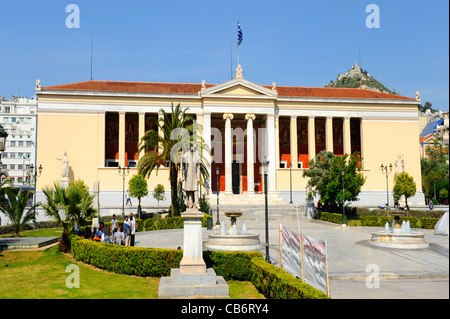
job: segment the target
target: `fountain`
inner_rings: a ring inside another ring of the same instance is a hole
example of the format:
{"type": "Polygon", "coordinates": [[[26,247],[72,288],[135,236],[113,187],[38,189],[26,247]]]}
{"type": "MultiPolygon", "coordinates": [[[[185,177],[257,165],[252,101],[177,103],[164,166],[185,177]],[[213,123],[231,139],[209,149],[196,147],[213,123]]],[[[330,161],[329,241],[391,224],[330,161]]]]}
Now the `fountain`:
{"type": "Polygon", "coordinates": [[[235,211],[231,212],[225,212],[225,215],[231,219],[231,226],[227,229],[224,222],[221,222],[220,233],[208,234],[209,240],[204,243],[204,247],[209,250],[230,251],[256,251],[262,248],[258,234],[247,233],[247,228],[245,222],[243,222],[240,230],[239,230],[236,222],[238,217],[242,216],[242,211],[235,211]]]}
{"type": "Polygon", "coordinates": [[[385,225],[384,231],[372,232],[372,237],[369,243],[375,246],[388,248],[407,249],[423,249],[429,247],[429,243],[426,242],[424,238],[424,233],[411,231],[410,225],[409,221],[400,223],[400,217],[405,215],[406,211],[393,211],[387,213],[390,215],[395,217],[392,224],[392,229],[387,221],[385,225]]]}

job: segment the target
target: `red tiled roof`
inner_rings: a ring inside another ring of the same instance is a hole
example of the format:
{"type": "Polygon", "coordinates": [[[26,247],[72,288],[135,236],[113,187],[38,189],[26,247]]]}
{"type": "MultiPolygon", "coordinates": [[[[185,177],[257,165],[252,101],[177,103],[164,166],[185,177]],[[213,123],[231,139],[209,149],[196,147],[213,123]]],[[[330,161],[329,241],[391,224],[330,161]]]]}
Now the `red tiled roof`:
{"type": "MultiPolygon", "coordinates": [[[[66,84],[44,87],[42,87],[42,91],[51,90],[91,91],[108,92],[118,92],[176,94],[197,94],[201,89],[201,83],[172,83],[150,82],[105,81],[100,81],[92,80],[88,81],[66,84]]],[[[325,98],[344,98],[367,99],[384,99],[407,100],[414,100],[416,99],[407,97],[363,89],[345,88],[301,87],[277,86],[278,97],[302,97],[325,98]]],[[[206,88],[214,86],[217,84],[205,84],[206,88]]],[[[271,86],[262,86],[266,88],[271,89],[271,86]]]]}

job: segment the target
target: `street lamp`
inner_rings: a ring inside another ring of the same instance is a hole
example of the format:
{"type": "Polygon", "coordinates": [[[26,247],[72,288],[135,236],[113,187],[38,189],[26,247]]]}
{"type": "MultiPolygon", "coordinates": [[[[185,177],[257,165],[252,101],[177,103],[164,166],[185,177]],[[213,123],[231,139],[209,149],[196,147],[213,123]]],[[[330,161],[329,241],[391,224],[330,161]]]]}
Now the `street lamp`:
{"type": "Polygon", "coordinates": [[[122,215],[123,219],[125,217],[125,213],[124,209],[125,203],[125,179],[129,174],[129,167],[121,167],[119,164],[118,169],[119,175],[123,177],[123,196],[122,215]]]}
{"type": "Polygon", "coordinates": [[[8,134],[0,124],[0,150],[1,154],[5,149],[6,145],[6,139],[8,136],[8,134]]]}
{"type": "Polygon", "coordinates": [[[381,164],[380,169],[381,167],[382,172],[385,173],[386,177],[386,192],[387,198],[386,209],[389,210],[389,198],[388,189],[389,191],[388,182],[388,176],[392,171],[392,169],[393,167],[391,163],[389,166],[381,164]]]}
{"type": "Polygon", "coordinates": [[[33,225],[35,228],[36,220],[36,206],[37,188],[36,190],[37,184],[37,177],[40,177],[43,169],[42,164],[40,164],[38,169],[36,171],[33,164],[31,164],[30,167],[30,171],[33,172],[34,170],[34,189],[35,187],[34,196],[34,208],[33,221],[33,225]]]}
{"type": "Polygon", "coordinates": [[[219,214],[219,202],[220,184],[220,175],[219,177],[220,169],[218,165],[216,168],[216,172],[217,190],[217,218],[216,225],[220,225],[219,214]]]}
{"type": "Polygon", "coordinates": [[[292,163],[291,161],[289,166],[290,168],[290,204],[293,204],[292,197],[292,163]]]}
{"type": "Polygon", "coordinates": [[[271,263],[270,259],[269,250],[269,237],[268,216],[268,180],[267,182],[268,168],[269,162],[266,156],[262,162],[264,175],[264,179],[265,205],[265,222],[266,242],[266,256],[265,258],[266,262],[271,263]]]}
{"type": "Polygon", "coordinates": [[[345,209],[345,193],[344,180],[345,172],[344,168],[341,169],[342,183],[342,197],[343,195],[342,204],[342,216],[343,214],[342,226],[344,227],[346,226],[345,209]]]}

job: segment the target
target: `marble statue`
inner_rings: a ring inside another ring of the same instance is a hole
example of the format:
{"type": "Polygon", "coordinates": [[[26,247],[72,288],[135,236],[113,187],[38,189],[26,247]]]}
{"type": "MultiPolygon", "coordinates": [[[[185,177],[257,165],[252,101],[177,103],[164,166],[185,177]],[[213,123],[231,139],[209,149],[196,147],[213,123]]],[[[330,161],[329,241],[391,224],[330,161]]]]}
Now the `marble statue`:
{"type": "Polygon", "coordinates": [[[66,178],[68,177],[69,173],[69,159],[67,154],[67,150],[66,152],[65,150],[64,155],[62,158],[58,158],[56,159],[62,161],[62,166],[61,177],[66,178]]]}
{"type": "Polygon", "coordinates": [[[186,204],[187,208],[195,208],[199,209],[198,200],[198,189],[200,170],[200,157],[196,148],[192,146],[189,151],[187,151],[183,154],[182,158],[184,165],[183,173],[184,189],[186,193],[186,204]]]}

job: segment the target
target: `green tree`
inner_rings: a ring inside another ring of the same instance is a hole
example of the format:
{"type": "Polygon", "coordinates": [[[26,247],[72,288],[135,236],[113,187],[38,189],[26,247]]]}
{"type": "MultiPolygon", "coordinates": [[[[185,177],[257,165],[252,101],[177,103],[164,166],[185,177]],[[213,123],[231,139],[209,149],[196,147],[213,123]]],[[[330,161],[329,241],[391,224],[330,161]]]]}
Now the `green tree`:
{"type": "Polygon", "coordinates": [[[396,203],[403,195],[405,198],[405,205],[408,206],[407,202],[408,198],[414,196],[416,193],[416,184],[414,181],[413,177],[411,176],[406,172],[402,172],[395,177],[393,192],[394,200],[396,203]]]}
{"type": "Polygon", "coordinates": [[[359,153],[354,153],[350,155],[346,154],[342,156],[336,156],[332,153],[327,151],[321,151],[315,158],[309,161],[309,169],[303,170],[303,177],[308,177],[307,187],[311,189],[312,195],[319,195],[321,203],[329,210],[338,212],[339,207],[341,207],[347,202],[357,201],[362,186],[366,179],[361,172],[362,169],[359,164],[361,160],[359,153]],[[344,183],[344,196],[342,189],[342,178],[344,183]],[[345,172],[342,177],[342,170],[345,172]]]}
{"type": "Polygon", "coordinates": [[[147,181],[144,176],[137,174],[136,173],[129,181],[129,188],[130,196],[139,198],[138,199],[138,217],[140,220],[141,206],[141,198],[148,195],[148,185],[147,181]]]}
{"type": "Polygon", "coordinates": [[[15,237],[20,237],[20,232],[23,228],[26,223],[33,219],[35,206],[26,207],[29,196],[31,193],[30,191],[26,191],[20,190],[17,195],[13,189],[9,188],[4,188],[4,193],[8,199],[0,202],[0,209],[10,220],[15,233],[15,237]]]}
{"type": "Polygon", "coordinates": [[[182,209],[178,203],[178,193],[177,188],[180,157],[183,150],[188,150],[192,144],[197,147],[200,157],[200,169],[201,179],[205,180],[209,178],[207,163],[203,157],[205,152],[210,154],[209,150],[200,134],[201,130],[201,125],[197,124],[188,124],[194,120],[190,116],[186,114],[187,109],[182,109],[179,103],[175,108],[172,103],[171,110],[171,114],[167,114],[164,110],[161,110],[162,116],[162,120],[152,119],[150,120],[157,129],[151,129],[147,131],[141,140],[139,146],[139,152],[144,154],[138,164],[138,173],[148,179],[154,170],[158,173],[159,168],[164,166],[167,161],[169,164],[169,176],[171,192],[171,205],[170,212],[171,216],[179,215],[182,209]],[[158,128],[161,132],[161,137],[158,131],[158,128]]]}
{"type": "Polygon", "coordinates": [[[448,153],[449,151],[448,146],[444,147],[439,141],[438,136],[435,136],[433,145],[426,149],[427,158],[421,158],[421,167],[422,185],[422,189],[425,194],[429,199],[435,196],[434,191],[438,192],[446,185],[448,185],[449,173],[449,166],[447,160],[448,153]]]}
{"type": "Polygon", "coordinates": [[[165,193],[165,189],[163,185],[161,184],[157,184],[153,192],[153,198],[157,200],[158,202],[158,206],[159,208],[159,204],[160,200],[165,200],[166,198],[165,193]]]}

